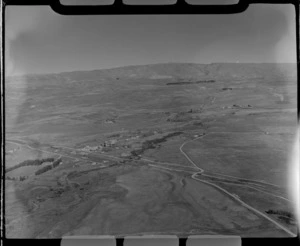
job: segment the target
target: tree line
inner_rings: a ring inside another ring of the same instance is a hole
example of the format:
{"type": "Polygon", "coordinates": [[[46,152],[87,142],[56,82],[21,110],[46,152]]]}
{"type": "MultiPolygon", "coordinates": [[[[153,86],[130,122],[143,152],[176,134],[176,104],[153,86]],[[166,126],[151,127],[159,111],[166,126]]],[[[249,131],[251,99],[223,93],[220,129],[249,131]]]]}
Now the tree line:
{"type": "Polygon", "coordinates": [[[12,167],[6,168],[6,172],[10,172],[11,171],[24,166],[38,166],[44,163],[45,162],[53,162],[54,160],[54,158],[43,158],[43,159],[27,160],[20,163],[12,167]]]}
{"type": "Polygon", "coordinates": [[[54,161],[52,162],[54,163],[45,166],[41,168],[35,172],[35,175],[39,175],[52,169],[53,168],[57,167],[61,162],[62,161],[60,157],[59,159],[58,159],[54,161]]]}
{"type": "Polygon", "coordinates": [[[279,210],[268,209],[270,210],[266,211],[266,213],[271,214],[275,214],[280,215],[293,219],[293,214],[287,211],[279,210]]]}
{"type": "MultiPolygon", "coordinates": [[[[6,172],[8,172],[16,169],[20,167],[27,166],[38,166],[44,163],[45,162],[52,162],[52,163],[43,167],[39,169],[35,172],[35,175],[39,175],[48,171],[58,166],[62,161],[61,157],[55,160],[54,158],[42,158],[44,159],[28,160],[24,161],[18,164],[17,165],[6,169],[6,172]]],[[[8,180],[12,180],[16,181],[17,180],[22,181],[28,178],[28,176],[12,177],[6,176],[7,181],[8,180]]]]}

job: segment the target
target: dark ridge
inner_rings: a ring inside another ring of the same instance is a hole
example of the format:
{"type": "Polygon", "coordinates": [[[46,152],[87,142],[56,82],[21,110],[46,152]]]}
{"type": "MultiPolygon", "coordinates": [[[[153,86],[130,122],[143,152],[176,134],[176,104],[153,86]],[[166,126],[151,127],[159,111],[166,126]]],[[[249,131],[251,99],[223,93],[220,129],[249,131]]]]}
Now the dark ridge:
{"type": "Polygon", "coordinates": [[[187,82],[174,82],[166,83],[166,85],[181,85],[190,84],[194,84],[209,83],[213,83],[216,81],[214,80],[205,80],[201,81],[187,82]]]}

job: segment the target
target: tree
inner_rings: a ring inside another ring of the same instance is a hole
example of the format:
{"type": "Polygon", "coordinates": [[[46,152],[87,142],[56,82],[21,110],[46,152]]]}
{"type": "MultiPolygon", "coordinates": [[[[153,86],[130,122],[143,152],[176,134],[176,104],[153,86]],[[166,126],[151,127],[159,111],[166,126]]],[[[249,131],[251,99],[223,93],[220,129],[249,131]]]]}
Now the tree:
{"type": "Polygon", "coordinates": [[[24,176],[20,176],[19,179],[21,181],[23,181],[27,178],[24,176]]]}
{"type": "Polygon", "coordinates": [[[46,166],[40,169],[35,172],[35,175],[39,175],[45,172],[47,172],[47,171],[52,169],[52,165],[46,165],[46,166]]]}
{"type": "Polygon", "coordinates": [[[52,163],[53,167],[54,168],[58,166],[61,162],[62,161],[61,158],[60,158],[56,160],[52,163]]]}

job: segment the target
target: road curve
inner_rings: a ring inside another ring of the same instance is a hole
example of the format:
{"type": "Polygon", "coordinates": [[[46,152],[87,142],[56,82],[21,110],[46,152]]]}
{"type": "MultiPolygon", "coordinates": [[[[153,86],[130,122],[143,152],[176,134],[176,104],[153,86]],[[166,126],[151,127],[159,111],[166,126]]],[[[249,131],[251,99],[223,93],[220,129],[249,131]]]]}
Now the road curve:
{"type": "Polygon", "coordinates": [[[291,236],[296,238],[296,234],[295,234],[285,227],[274,220],[258,210],[249,205],[238,198],[226,190],[219,186],[215,184],[196,178],[194,177],[198,174],[196,173],[192,175],[192,178],[201,182],[212,186],[225,193],[232,198],[238,202],[245,207],[252,211],[268,220],[274,224],[279,228],[283,230],[291,236]]]}
{"type": "MultiPolygon", "coordinates": [[[[183,150],[183,148],[186,144],[197,140],[206,136],[210,134],[219,133],[240,133],[238,132],[233,132],[223,131],[221,132],[212,132],[204,133],[201,135],[193,139],[187,141],[182,144],[179,149],[180,149],[180,151],[192,165],[196,167],[197,169],[202,170],[202,174],[204,171],[201,167],[200,169],[183,150]]],[[[279,186],[274,184],[258,180],[248,179],[238,177],[234,176],[227,175],[216,173],[212,173],[217,175],[230,177],[236,179],[243,180],[251,182],[259,183],[269,185],[276,187],[280,187],[279,186]]],[[[249,133],[259,133],[258,131],[254,131],[252,132],[246,132],[249,133]]]]}
{"type": "Polygon", "coordinates": [[[196,139],[189,140],[183,143],[179,148],[180,151],[192,165],[198,169],[200,171],[197,173],[203,173],[204,171],[203,169],[198,167],[190,158],[182,149],[187,143],[191,142],[203,137],[204,135],[205,137],[205,133],[200,136],[195,138],[196,139]]]}
{"type": "Polygon", "coordinates": [[[206,135],[204,134],[196,138],[185,142],[181,145],[179,149],[180,149],[181,153],[185,156],[188,161],[200,170],[199,172],[195,172],[191,177],[195,180],[197,180],[201,182],[209,185],[214,187],[219,190],[223,192],[238,202],[245,207],[257,214],[263,217],[271,222],[279,228],[283,230],[291,236],[294,237],[296,237],[296,235],[287,228],[277,222],[276,221],[265,214],[254,208],[229,192],[223,188],[213,183],[197,178],[195,177],[198,175],[203,175],[204,169],[198,167],[189,157],[182,149],[184,146],[184,145],[188,143],[196,140],[206,135]]]}
{"type": "Polygon", "coordinates": [[[151,166],[155,168],[164,169],[174,171],[182,171],[190,173],[193,173],[191,177],[193,178],[193,179],[206,184],[212,186],[217,189],[221,191],[239,203],[243,206],[255,213],[263,217],[268,220],[279,228],[283,230],[291,236],[294,237],[296,237],[296,235],[287,228],[277,222],[263,213],[256,209],[251,206],[243,201],[239,198],[235,196],[223,188],[213,183],[197,178],[196,177],[199,173],[200,172],[195,172],[197,173],[190,171],[182,170],[171,168],[159,166],[157,165],[149,164],[149,166],[151,166]]]}

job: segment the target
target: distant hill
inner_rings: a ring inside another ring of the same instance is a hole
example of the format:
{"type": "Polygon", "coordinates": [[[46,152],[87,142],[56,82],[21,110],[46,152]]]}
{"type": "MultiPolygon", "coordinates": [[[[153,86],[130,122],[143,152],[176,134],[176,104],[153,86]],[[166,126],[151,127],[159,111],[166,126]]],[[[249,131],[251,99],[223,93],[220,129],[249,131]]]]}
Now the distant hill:
{"type": "MultiPolygon", "coordinates": [[[[6,129],[12,133],[33,134],[51,134],[51,138],[63,133],[75,138],[81,134],[86,137],[87,132],[100,134],[114,130],[143,127],[147,124],[160,126],[198,120],[191,114],[203,112],[203,106],[209,111],[209,107],[225,108],[235,105],[239,107],[254,105],[261,108],[294,105],[296,78],[296,64],[216,64],[167,63],[163,64],[132,66],[100,70],[67,72],[57,74],[29,75],[6,78],[5,83],[6,116],[6,129]],[[237,89],[223,93],[233,87],[237,89]],[[179,114],[184,111],[184,115],[179,114]],[[168,115],[170,112],[175,114],[168,115]]],[[[215,110],[209,113],[215,114],[215,110]]]]}
{"type": "Polygon", "coordinates": [[[89,80],[110,79],[153,79],[191,80],[208,79],[213,79],[256,78],[264,78],[295,77],[296,75],[296,64],[290,63],[274,64],[276,63],[219,63],[205,64],[183,63],[163,63],[161,64],[139,65],[97,70],[66,72],[55,74],[28,75],[13,77],[7,77],[8,81],[12,80],[17,80],[25,77],[29,81],[39,80],[39,82],[59,79],[61,81],[80,81],[84,80],[88,82],[89,80]]]}

